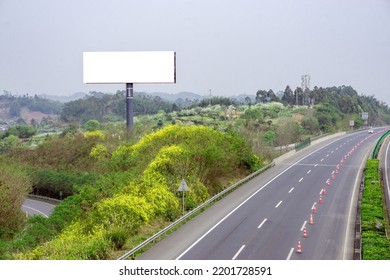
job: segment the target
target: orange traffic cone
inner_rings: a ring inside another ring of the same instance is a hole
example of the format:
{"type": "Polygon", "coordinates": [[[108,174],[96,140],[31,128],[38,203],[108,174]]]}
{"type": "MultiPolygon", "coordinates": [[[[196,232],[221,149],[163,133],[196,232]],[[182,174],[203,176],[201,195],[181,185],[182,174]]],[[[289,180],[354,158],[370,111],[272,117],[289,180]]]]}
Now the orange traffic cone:
{"type": "Polygon", "coordinates": [[[322,204],[323,203],[322,198],[322,196],[320,194],[319,200],[319,204],[322,204]]]}
{"type": "Polygon", "coordinates": [[[303,237],[307,238],[305,237],[307,237],[307,232],[306,227],[304,227],[303,232],[303,237]]]}
{"type": "Polygon", "coordinates": [[[296,253],[302,253],[300,241],[298,241],[298,244],[296,253]]]}
{"type": "Polygon", "coordinates": [[[317,212],[316,207],[316,203],[314,203],[312,208],[312,212],[315,213],[317,212]]]}
{"type": "Polygon", "coordinates": [[[313,217],[311,213],[310,217],[309,224],[314,224],[313,217]]]}
{"type": "Polygon", "coordinates": [[[326,195],[326,189],[322,189],[322,192],[320,192],[324,195],[326,195]]]}

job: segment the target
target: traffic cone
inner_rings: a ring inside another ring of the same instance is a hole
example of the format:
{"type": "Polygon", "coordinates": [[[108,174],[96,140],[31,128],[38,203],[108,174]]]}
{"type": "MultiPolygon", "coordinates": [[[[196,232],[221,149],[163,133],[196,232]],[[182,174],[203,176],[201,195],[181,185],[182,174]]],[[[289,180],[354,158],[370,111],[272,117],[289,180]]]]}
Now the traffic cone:
{"type": "Polygon", "coordinates": [[[316,203],[314,203],[312,208],[312,212],[315,213],[317,212],[316,207],[316,203]]]}
{"type": "Polygon", "coordinates": [[[322,195],[320,195],[319,200],[319,204],[322,204],[323,203],[322,199],[322,195]]]}
{"type": "Polygon", "coordinates": [[[336,179],[335,178],[335,175],[333,173],[332,175],[332,180],[336,179]]]}
{"type": "Polygon", "coordinates": [[[314,224],[313,217],[311,213],[310,217],[309,224],[314,224]]]}
{"type": "Polygon", "coordinates": [[[302,253],[300,241],[298,241],[298,245],[297,248],[296,253],[302,253]]]}
{"type": "Polygon", "coordinates": [[[326,189],[324,187],[321,192],[323,195],[326,195],[326,189]]]}
{"type": "Polygon", "coordinates": [[[328,178],[327,183],[327,185],[330,186],[330,180],[328,178]]]}
{"type": "Polygon", "coordinates": [[[307,232],[306,227],[304,227],[303,232],[303,237],[307,238],[305,237],[307,237],[307,232]]]}

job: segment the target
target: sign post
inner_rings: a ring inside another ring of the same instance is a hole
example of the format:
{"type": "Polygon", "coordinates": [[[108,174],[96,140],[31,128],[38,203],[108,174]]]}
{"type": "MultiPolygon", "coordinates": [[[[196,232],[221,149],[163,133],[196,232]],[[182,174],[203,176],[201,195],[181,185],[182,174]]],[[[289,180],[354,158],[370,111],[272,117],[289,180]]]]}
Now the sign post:
{"type": "Polygon", "coordinates": [[[129,130],[133,128],[133,83],[176,83],[176,53],[172,51],[135,51],[131,52],[83,52],[83,81],[87,84],[118,84],[116,83],[126,84],[126,123],[129,130]]]}
{"type": "Polygon", "coordinates": [[[183,217],[185,212],[184,201],[184,192],[189,191],[189,188],[187,184],[184,179],[181,182],[181,183],[177,191],[181,191],[182,193],[182,209],[183,217]]]}

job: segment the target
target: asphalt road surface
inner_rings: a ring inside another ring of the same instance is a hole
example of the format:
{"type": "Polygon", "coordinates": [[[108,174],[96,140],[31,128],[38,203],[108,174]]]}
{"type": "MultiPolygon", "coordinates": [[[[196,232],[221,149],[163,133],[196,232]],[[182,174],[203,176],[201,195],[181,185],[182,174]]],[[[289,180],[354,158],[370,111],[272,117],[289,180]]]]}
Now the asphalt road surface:
{"type": "Polygon", "coordinates": [[[269,260],[304,259],[330,260],[353,259],[353,232],[359,183],[366,159],[384,129],[375,129],[373,134],[363,131],[344,135],[307,148],[280,162],[275,166],[247,183],[196,217],[143,254],[137,259],[180,259],[203,260],[265,259],[269,260]]]}
{"type": "Polygon", "coordinates": [[[28,199],[30,198],[26,199],[22,206],[22,211],[24,211],[28,216],[37,215],[41,215],[45,217],[49,217],[56,205],[51,203],[35,199],[28,199]]]}

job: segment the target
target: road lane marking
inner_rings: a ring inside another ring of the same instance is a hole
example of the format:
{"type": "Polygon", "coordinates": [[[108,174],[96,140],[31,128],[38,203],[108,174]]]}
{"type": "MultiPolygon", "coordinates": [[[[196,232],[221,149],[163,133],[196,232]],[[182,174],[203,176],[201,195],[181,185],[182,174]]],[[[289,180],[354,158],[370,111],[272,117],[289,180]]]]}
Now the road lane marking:
{"type": "Polygon", "coordinates": [[[22,205],[22,208],[27,208],[32,210],[46,217],[47,219],[48,217],[49,216],[44,213],[34,208],[28,206],[22,205]]]}
{"type": "Polygon", "coordinates": [[[286,259],[286,260],[290,260],[291,257],[294,251],[294,248],[291,248],[291,249],[286,259]]]}
{"type": "Polygon", "coordinates": [[[278,208],[282,202],[282,200],[274,207],[277,208],[278,208]]]}
{"type": "Polygon", "coordinates": [[[258,227],[258,229],[262,227],[263,225],[267,220],[267,219],[266,217],[258,227]]]}
{"type": "Polygon", "coordinates": [[[334,143],[338,141],[337,139],[317,149],[303,157],[297,161],[293,164],[289,166],[270,180],[261,187],[254,193],[251,195],[232,210],[220,220],[212,227],[205,233],[200,237],[186,249],[177,257],[176,258],[177,261],[195,246],[217,227],[229,217],[243,205],[265,188],[278,178],[288,171],[289,170],[297,165],[305,159],[317,152],[334,143]]]}
{"type": "Polygon", "coordinates": [[[303,179],[303,176],[299,181],[300,183],[303,179]]]}
{"type": "Polygon", "coordinates": [[[310,170],[306,173],[308,174],[312,171],[310,170]]]}
{"type": "Polygon", "coordinates": [[[320,164],[315,164],[314,167],[316,167],[320,164]]]}
{"type": "Polygon", "coordinates": [[[322,161],[320,162],[324,161],[324,159],[323,157],[320,161],[322,161]]]}
{"type": "Polygon", "coordinates": [[[294,189],[294,187],[292,187],[288,193],[291,193],[294,189]]]}
{"type": "Polygon", "coordinates": [[[232,259],[233,260],[235,260],[241,252],[245,247],[245,245],[242,245],[240,249],[238,251],[234,256],[232,259]]]}
{"type": "Polygon", "coordinates": [[[300,231],[304,231],[302,230],[306,227],[307,221],[305,220],[300,230],[300,231]]]}

